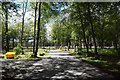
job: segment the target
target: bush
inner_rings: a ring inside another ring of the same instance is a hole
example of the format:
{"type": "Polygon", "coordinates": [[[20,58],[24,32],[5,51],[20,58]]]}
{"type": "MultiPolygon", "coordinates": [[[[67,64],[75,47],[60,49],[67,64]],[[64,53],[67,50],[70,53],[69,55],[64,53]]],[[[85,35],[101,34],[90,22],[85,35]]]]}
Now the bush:
{"type": "Polygon", "coordinates": [[[19,55],[22,51],[22,47],[19,43],[17,46],[18,47],[16,47],[12,50],[16,52],[16,55],[19,55]]]}
{"type": "Polygon", "coordinates": [[[30,58],[32,56],[32,52],[29,52],[25,53],[25,58],[30,58]]]}
{"type": "Polygon", "coordinates": [[[112,48],[110,49],[103,49],[99,50],[99,53],[103,55],[109,55],[114,56],[118,55],[118,50],[112,48]]]}
{"type": "Polygon", "coordinates": [[[112,54],[112,51],[108,49],[101,49],[99,52],[99,53],[104,55],[108,55],[112,54]]]}

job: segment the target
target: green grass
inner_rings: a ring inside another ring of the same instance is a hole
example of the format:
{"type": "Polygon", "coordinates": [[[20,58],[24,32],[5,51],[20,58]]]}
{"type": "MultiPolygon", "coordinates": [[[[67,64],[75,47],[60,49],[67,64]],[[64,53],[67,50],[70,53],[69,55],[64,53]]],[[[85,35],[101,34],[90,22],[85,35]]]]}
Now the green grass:
{"type": "Polygon", "coordinates": [[[5,57],[5,54],[4,56],[3,54],[4,58],[0,59],[1,60],[23,60],[30,59],[34,59],[36,58],[31,58],[32,52],[27,52],[23,55],[15,55],[15,57],[10,59],[5,57]],[[16,58],[19,57],[18,59],[16,58]]]}
{"type": "Polygon", "coordinates": [[[76,54],[79,52],[71,52],[70,54],[77,57],[86,57],[84,55],[80,55],[76,54]]]}
{"type": "MultiPolygon", "coordinates": [[[[120,49],[118,48],[119,49],[109,48],[103,48],[105,49],[98,48],[98,52],[100,55],[113,56],[120,56],[120,49]]],[[[89,48],[89,52],[91,52],[91,54],[94,54],[94,48],[90,49],[89,48]]],[[[84,48],[83,48],[79,51],[82,52],[86,52],[88,51],[84,48]]]]}
{"type": "Polygon", "coordinates": [[[93,60],[89,58],[82,58],[82,59],[92,63],[93,64],[97,65],[98,66],[106,69],[110,71],[120,73],[120,66],[118,65],[114,65],[109,62],[110,61],[97,60],[93,60]]]}
{"type": "Polygon", "coordinates": [[[96,61],[95,57],[85,57],[85,55],[81,54],[83,55],[78,55],[77,53],[79,52],[72,52],[71,55],[82,58],[84,60],[98,66],[99,67],[107,69],[109,71],[116,72],[114,73],[119,73],[120,75],[120,65],[116,65],[111,62],[108,60],[103,60],[97,59],[96,61]]]}
{"type": "MultiPolygon", "coordinates": [[[[17,55],[12,59],[6,58],[4,54],[1,54],[0,56],[4,56],[4,58],[0,59],[1,60],[24,60],[33,59],[33,60],[38,58],[33,58],[31,57],[33,53],[31,52],[25,52],[24,55],[19,54],[21,55],[17,55]],[[19,57],[18,59],[16,58],[19,57]]],[[[46,49],[39,48],[38,50],[37,57],[43,57],[47,55],[48,53],[49,52],[45,52],[44,51],[46,49]],[[46,54],[43,56],[38,55],[41,53],[43,53],[44,52],[44,53],[46,54]]],[[[24,51],[30,51],[30,49],[24,49],[24,51]]]]}

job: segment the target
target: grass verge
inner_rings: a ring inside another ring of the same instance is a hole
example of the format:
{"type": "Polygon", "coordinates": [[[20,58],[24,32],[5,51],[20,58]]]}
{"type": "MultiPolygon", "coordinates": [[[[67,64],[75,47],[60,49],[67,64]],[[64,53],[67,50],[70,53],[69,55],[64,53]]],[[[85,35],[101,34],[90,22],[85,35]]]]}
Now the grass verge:
{"type": "MultiPolygon", "coordinates": [[[[72,55],[82,59],[84,61],[96,66],[104,71],[108,72],[108,73],[112,74],[116,77],[119,77],[120,75],[120,65],[115,64],[108,60],[95,59],[95,57],[86,57],[83,55],[78,55],[77,52],[74,52],[70,54],[72,55]]],[[[112,58],[111,57],[111,59],[112,59],[112,58]]]]}
{"type": "Polygon", "coordinates": [[[16,55],[14,58],[10,59],[5,57],[5,54],[1,54],[0,56],[2,57],[3,56],[5,58],[0,58],[0,60],[34,60],[40,58],[38,57],[43,57],[47,55],[48,54],[50,53],[44,51],[46,50],[44,49],[39,48],[38,50],[37,57],[39,58],[33,58],[31,57],[33,53],[31,53],[33,52],[28,49],[26,49],[24,50],[29,52],[25,52],[24,55],[20,54],[21,55],[16,55]],[[38,54],[43,53],[46,55],[41,56],[38,54]]]}

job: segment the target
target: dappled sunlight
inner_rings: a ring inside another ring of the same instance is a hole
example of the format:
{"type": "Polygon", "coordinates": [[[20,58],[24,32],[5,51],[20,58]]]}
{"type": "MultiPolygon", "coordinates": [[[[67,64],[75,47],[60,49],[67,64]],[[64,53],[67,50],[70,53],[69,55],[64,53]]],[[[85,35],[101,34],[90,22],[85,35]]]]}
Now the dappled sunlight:
{"type": "MultiPolygon", "coordinates": [[[[88,79],[104,78],[102,79],[108,78],[112,78],[112,76],[99,70],[99,69],[87,63],[84,63],[81,59],[74,57],[59,57],[60,55],[59,56],[55,58],[56,57],[43,57],[42,59],[34,60],[27,60],[21,61],[23,60],[17,61],[2,61],[3,63],[3,70],[6,70],[3,72],[3,76],[5,76],[4,72],[5,74],[7,71],[7,74],[12,75],[10,76],[14,78],[15,79],[80,79],[82,80],[86,79],[90,80],[88,79]]],[[[61,54],[64,55],[69,55],[67,54],[61,54]]],[[[60,52],[56,53],[56,54],[60,54],[58,53],[60,52]]]]}
{"type": "Polygon", "coordinates": [[[104,3],[97,3],[96,4],[97,0],[93,0],[93,2],[88,2],[89,0],[84,1],[80,0],[68,0],[68,2],[60,2],[66,0],[55,0],[46,2],[46,0],[23,0],[21,3],[21,0],[0,0],[0,13],[1,37],[0,44],[1,42],[0,51],[0,62],[2,63],[0,71],[3,74],[1,75],[3,79],[25,79],[29,80],[34,79],[42,80],[47,79],[59,79],[86,80],[95,79],[93,80],[99,79],[103,80],[104,79],[113,79],[120,78],[120,21],[120,8],[119,1],[117,0],[113,2],[109,1],[101,0],[106,2],[104,3]]]}

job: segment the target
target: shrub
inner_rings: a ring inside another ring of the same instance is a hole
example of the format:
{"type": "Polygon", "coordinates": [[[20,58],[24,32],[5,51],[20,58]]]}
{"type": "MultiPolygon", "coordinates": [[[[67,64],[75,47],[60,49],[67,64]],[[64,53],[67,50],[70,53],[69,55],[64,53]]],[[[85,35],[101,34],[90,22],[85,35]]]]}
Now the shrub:
{"type": "Polygon", "coordinates": [[[113,56],[117,55],[117,50],[112,48],[113,49],[103,49],[99,50],[99,53],[103,55],[109,55],[113,56]]]}
{"type": "Polygon", "coordinates": [[[29,52],[25,53],[25,58],[30,58],[32,56],[32,52],[29,52]]]}
{"type": "Polygon", "coordinates": [[[112,51],[107,49],[102,49],[98,52],[101,54],[106,55],[112,54],[112,51]]]}
{"type": "Polygon", "coordinates": [[[12,50],[16,52],[16,55],[19,55],[22,51],[22,47],[19,43],[17,46],[18,47],[16,47],[12,50]]]}

